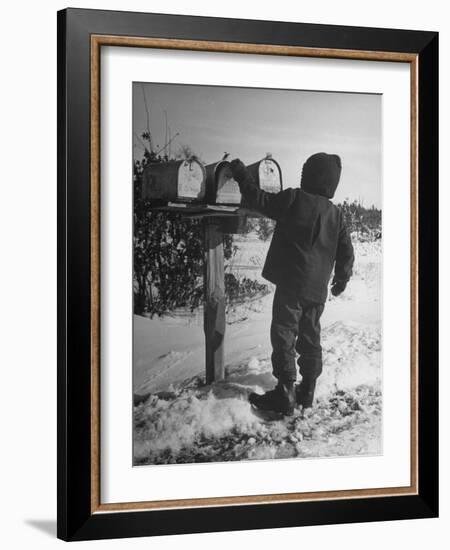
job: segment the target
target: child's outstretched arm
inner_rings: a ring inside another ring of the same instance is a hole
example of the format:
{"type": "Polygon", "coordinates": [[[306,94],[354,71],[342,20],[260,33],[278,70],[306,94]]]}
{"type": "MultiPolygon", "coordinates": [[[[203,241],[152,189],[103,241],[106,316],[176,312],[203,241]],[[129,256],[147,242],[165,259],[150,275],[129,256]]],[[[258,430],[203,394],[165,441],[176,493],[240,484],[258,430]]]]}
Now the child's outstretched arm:
{"type": "Polygon", "coordinates": [[[337,296],[345,290],[347,283],[351,276],[354,262],[354,251],[349,232],[342,214],[341,212],[341,220],[338,241],[335,264],[335,274],[332,282],[331,293],[335,296],[337,296]]]}
{"type": "Polygon", "coordinates": [[[266,216],[276,220],[281,219],[290,207],[295,198],[295,193],[293,189],[287,189],[276,194],[266,192],[260,189],[253,180],[242,161],[235,159],[231,163],[231,168],[234,179],[238,182],[241,193],[249,207],[250,208],[266,216]]]}

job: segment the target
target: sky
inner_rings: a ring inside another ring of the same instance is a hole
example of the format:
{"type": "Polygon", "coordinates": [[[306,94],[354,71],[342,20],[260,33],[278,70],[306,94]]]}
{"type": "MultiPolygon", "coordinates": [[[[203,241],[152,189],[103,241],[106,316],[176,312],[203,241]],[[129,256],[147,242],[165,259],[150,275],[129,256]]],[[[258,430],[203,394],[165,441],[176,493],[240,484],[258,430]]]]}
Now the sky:
{"type": "Polygon", "coordinates": [[[150,125],[154,146],[163,147],[165,142],[165,110],[172,136],[178,131],[179,135],[172,143],[172,155],[183,145],[187,145],[207,164],[220,160],[227,151],[230,155],[229,160],[237,157],[249,165],[270,153],[282,168],[283,188],[299,186],[302,166],[310,155],[321,151],[340,155],[342,162],[342,176],[333,202],[340,202],[345,199],[358,200],[368,207],[374,205],[381,208],[382,142],[381,112],[382,106],[381,95],[307,91],[149,83],[133,83],[133,138],[135,159],[141,158],[143,150],[138,138],[148,128],[144,99],[144,92],[150,114],[150,125]]]}

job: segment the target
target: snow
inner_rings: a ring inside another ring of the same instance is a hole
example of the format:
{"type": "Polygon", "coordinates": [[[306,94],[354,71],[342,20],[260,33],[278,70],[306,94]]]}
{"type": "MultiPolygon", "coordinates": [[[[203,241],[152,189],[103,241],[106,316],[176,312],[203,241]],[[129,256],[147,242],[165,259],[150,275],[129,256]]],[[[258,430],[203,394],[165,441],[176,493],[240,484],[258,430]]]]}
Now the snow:
{"type": "MultiPolygon", "coordinates": [[[[377,454],[381,452],[382,371],[381,358],[381,241],[359,242],[355,240],[356,263],[353,278],[342,296],[328,299],[322,319],[322,342],[324,353],[324,369],[317,385],[315,407],[310,411],[296,410],[294,417],[282,418],[263,416],[253,409],[246,399],[251,391],[262,393],[276,384],[271,372],[269,333],[273,290],[261,299],[239,306],[229,313],[225,345],[226,380],[208,386],[204,386],[204,341],[202,311],[192,316],[182,312],[163,318],[150,319],[134,316],[134,388],[135,398],[134,419],[134,464],[219,461],[298,457],[302,458],[377,454]]],[[[258,278],[268,244],[251,235],[240,238],[238,254],[229,268],[243,276],[258,278]]]]}

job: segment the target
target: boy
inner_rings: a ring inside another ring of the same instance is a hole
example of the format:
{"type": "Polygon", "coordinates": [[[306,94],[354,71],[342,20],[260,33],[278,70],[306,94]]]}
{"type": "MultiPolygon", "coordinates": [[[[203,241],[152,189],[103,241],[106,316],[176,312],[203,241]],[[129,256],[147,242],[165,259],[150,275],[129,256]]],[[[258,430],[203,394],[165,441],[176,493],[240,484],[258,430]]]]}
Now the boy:
{"type": "Polygon", "coordinates": [[[267,193],[259,189],[240,160],[236,159],[231,162],[232,172],[249,207],[275,220],[276,225],[262,274],[264,278],[276,285],[273,303],[271,334],[273,374],[278,381],[277,386],[263,395],[252,393],[249,397],[250,402],[259,409],[291,415],[296,404],[306,408],[312,407],[316,382],[322,371],[322,350],[320,342],[320,317],[324,309],[330,277],[334,266],[334,276],[330,292],[336,297],[343,292],[352,274],[354,251],[342,212],[329,200],[334,196],[341,174],[340,156],[318,153],[308,158],[303,166],[300,188],[294,189],[290,188],[275,194],[267,193]],[[297,351],[299,355],[298,364],[302,380],[295,389],[296,373],[295,357],[297,351]]]}

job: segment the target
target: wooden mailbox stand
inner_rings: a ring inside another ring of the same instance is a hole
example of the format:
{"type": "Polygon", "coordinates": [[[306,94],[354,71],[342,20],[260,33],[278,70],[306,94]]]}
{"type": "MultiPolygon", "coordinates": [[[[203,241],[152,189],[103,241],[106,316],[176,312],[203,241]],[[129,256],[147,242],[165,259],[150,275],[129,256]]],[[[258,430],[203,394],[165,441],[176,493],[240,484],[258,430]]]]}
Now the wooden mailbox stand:
{"type": "Polygon", "coordinates": [[[224,233],[237,233],[247,217],[261,217],[259,214],[240,207],[232,208],[228,207],[184,205],[156,207],[155,210],[180,214],[187,217],[202,219],[204,235],[204,320],[206,384],[216,381],[221,380],[225,377],[224,345],[226,322],[226,306],[224,264],[224,233]]]}
{"type": "Polygon", "coordinates": [[[226,301],[225,292],[224,269],[224,234],[222,225],[219,218],[211,217],[205,217],[203,221],[204,227],[204,248],[205,252],[204,271],[204,316],[206,383],[209,384],[217,380],[223,379],[225,374],[224,357],[224,344],[226,320],[225,315],[226,301]]]}

